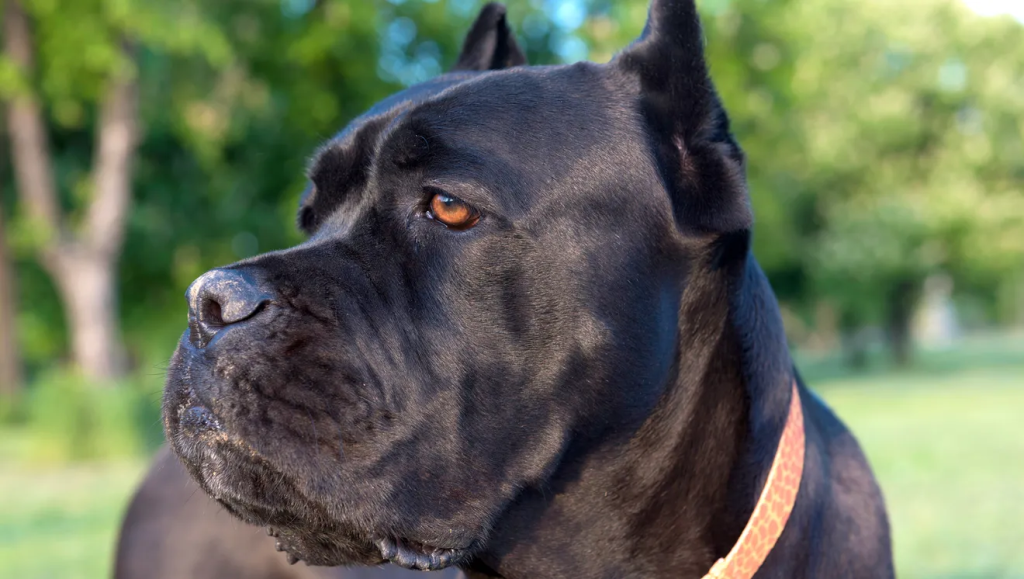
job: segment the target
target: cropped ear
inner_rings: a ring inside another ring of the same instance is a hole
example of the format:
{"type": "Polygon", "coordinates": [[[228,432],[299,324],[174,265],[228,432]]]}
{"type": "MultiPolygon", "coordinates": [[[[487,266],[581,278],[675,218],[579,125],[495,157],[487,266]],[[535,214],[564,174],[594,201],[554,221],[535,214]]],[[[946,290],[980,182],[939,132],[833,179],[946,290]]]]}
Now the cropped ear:
{"type": "Polygon", "coordinates": [[[703,49],[704,40],[694,0],[653,0],[646,25],[641,37],[617,57],[613,64],[639,80],[640,104],[653,138],[659,164],[671,196],[677,222],[684,231],[708,233],[723,233],[749,229],[753,223],[747,191],[743,153],[730,133],[728,118],[709,76],[703,49]]]}
{"type": "Polygon", "coordinates": [[[506,19],[506,9],[502,4],[490,3],[484,6],[465,39],[462,50],[457,62],[452,70],[481,71],[501,69],[526,64],[526,57],[520,49],[506,19]]]}

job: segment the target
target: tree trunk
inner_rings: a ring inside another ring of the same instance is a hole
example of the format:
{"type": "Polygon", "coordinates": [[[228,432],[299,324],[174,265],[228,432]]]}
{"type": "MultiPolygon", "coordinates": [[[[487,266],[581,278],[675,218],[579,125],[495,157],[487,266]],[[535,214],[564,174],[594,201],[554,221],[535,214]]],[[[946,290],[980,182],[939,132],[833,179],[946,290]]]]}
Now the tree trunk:
{"type": "MultiPolygon", "coordinates": [[[[40,105],[31,93],[21,93],[12,98],[7,107],[7,121],[15,180],[17,184],[18,193],[35,227],[43,229],[43,262],[52,261],[56,249],[63,240],[64,226],[59,205],[43,115],[40,105]]],[[[28,19],[17,0],[6,0],[4,19],[4,54],[18,67],[25,78],[30,78],[34,69],[34,59],[31,32],[28,19]]]]}
{"type": "Polygon", "coordinates": [[[856,371],[863,371],[868,365],[868,352],[869,340],[862,317],[856,314],[855,310],[843,307],[838,314],[838,327],[843,363],[849,368],[856,371]]]}
{"type": "Polygon", "coordinates": [[[112,82],[101,105],[92,170],[93,200],[89,207],[82,245],[82,254],[63,261],[60,283],[72,334],[72,350],[76,364],[90,377],[106,380],[116,379],[127,372],[127,359],[120,333],[120,321],[118,309],[117,266],[123,245],[128,211],[130,207],[132,168],[137,144],[138,122],[138,92],[134,77],[119,77],[112,82]]]}
{"type": "MultiPolygon", "coordinates": [[[[75,235],[67,228],[58,200],[44,117],[38,102],[30,93],[17,95],[8,106],[8,121],[13,161],[19,194],[35,227],[43,229],[40,261],[57,285],[70,331],[74,363],[87,377],[99,382],[109,382],[126,372],[124,349],[120,339],[117,300],[117,264],[121,252],[130,202],[132,167],[137,145],[138,121],[138,91],[133,71],[115,71],[101,105],[96,134],[92,172],[92,196],[81,235],[75,235]]],[[[34,50],[28,17],[16,0],[7,0],[4,21],[4,53],[30,79],[34,68],[34,50]]],[[[128,49],[123,47],[125,56],[130,56],[128,49]]]]}
{"type": "Polygon", "coordinates": [[[88,377],[108,383],[124,374],[126,370],[126,358],[123,350],[119,327],[117,307],[116,274],[114,264],[101,257],[83,254],[62,256],[59,272],[55,277],[68,320],[73,359],[77,367],[88,377]]]}
{"type": "Polygon", "coordinates": [[[113,268],[120,255],[125,234],[127,214],[130,207],[132,171],[138,138],[138,89],[135,77],[123,74],[112,81],[102,102],[96,136],[92,171],[93,199],[88,211],[85,234],[85,242],[90,251],[109,261],[113,268]]]}
{"type": "Polygon", "coordinates": [[[0,398],[10,399],[20,392],[23,383],[23,379],[20,355],[17,345],[15,327],[15,293],[13,271],[6,245],[6,237],[3,212],[0,207],[0,398]]]}
{"type": "Polygon", "coordinates": [[[856,371],[861,371],[867,368],[868,364],[868,341],[866,338],[866,334],[863,328],[852,328],[842,334],[842,351],[844,364],[849,368],[856,371]]]}
{"type": "Polygon", "coordinates": [[[887,336],[890,350],[894,363],[898,366],[906,366],[910,363],[912,356],[912,344],[911,327],[914,310],[917,300],[920,284],[910,280],[902,280],[891,287],[887,300],[886,321],[887,336]]]}

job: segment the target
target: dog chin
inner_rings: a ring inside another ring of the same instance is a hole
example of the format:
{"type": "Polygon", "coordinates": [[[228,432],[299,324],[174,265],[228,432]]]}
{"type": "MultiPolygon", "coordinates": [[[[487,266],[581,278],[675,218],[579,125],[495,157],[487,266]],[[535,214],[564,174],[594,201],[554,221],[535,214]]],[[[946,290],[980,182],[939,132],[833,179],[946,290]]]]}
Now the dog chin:
{"type": "Polygon", "coordinates": [[[303,561],[310,565],[378,565],[386,562],[369,534],[354,532],[333,521],[322,508],[305,498],[293,484],[243,440],[226,430],[217,416],[206,407],[189,388],[180,389],[165,415],[170,442],[191,475],[205,491],[234,516],[252,525],[267,527],[268,533],[277,539],[277,550],[286,552],[289,562],[303,561]],[[303,527],[294,526],[299,521],[303,522],[303,527]]]}
{"type": "Polygon", "coordinates": [[[169,407],[166,418],[172,444],[188,470],[205,491],[233,515],[249,524],[266,527],[268,534],[277,539],[277,550],[285,552],[291,564],[302,560],[309,565],[325,566],[394,564],[411,569],[432,571],[467,563],[472,557],[472,549],[439,547],[388,534],[356,531],[334,521],[322,507],[304,497],[289,480],[243,440],[227,431],[219,420],[188,387],[183,387],[169,407]]]}

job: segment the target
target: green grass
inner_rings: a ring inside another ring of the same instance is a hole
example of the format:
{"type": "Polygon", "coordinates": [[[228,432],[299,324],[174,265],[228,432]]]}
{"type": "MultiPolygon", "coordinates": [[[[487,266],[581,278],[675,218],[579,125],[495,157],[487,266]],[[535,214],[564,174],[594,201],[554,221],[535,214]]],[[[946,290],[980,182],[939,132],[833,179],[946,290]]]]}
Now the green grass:
{"type": "Polygon", "coordinates": [[[898,376],[874,383],[847,379],[819,390],[856,434],[866,452],[883,489],[890,514],[900,578],[1024,578],[1024,423],[1020,422],[1024,401],[1023,373],[1000,370],[973,370],[941,376],[898,376]]]}
{"type": "MultiPolygon", "coordinates": [[[[923,353],[914,369],[896,372],[877,362],[864,374],[851,377],[831,359],[805,360],[800,364],[808,381],[853,429],[867,453],[884,490],[891,518],[899,577],[906,579],[955,579],[1024,578],[1024,424],[1020,417],[1024,404],[1024,338],[972,339],[952,351],[923,353]]],[[[117,528],[124,506],[145,465],[140,461],[76,466],[27,468],[3,456],[5,432],[0,432],[0,577],[82,579],[108,577],[117,528]]],[[[7,446],[23,446],[14,438],[7,438],[7,446]]]]}
{"type": "Polygon", "coordinates": [[[0,577],[26,579],[88,579],[109,577],[118,526],[128,498],[141,476],[144,465],[140,461],[40,469],[12,467],[0,464],[0,577]]]}

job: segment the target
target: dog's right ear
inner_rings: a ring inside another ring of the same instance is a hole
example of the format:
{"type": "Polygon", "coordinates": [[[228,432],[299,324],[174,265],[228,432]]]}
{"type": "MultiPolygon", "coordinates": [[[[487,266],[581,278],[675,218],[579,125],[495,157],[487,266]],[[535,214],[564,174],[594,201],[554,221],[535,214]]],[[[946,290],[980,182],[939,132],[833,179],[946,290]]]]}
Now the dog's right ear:
{"type": "Polygon", "coordinates": [[[484,6],[465,39],[462,50],[457,62],[452,70],[478,71],[495,70],[526,64],[527,60],[517,43],[506,19],[506,9],[502,4],[490,3],[484,6]]]}
{"type": "Polygon", "coordinates": [[[648,20],[641,37],[612,62],[637,80],[641,107],[655,142],[658,159],[676,211],[677,222],[686,230],[713,233],[724,233],[747,230],[751,227],[752,218],[747,195],[743,154],[730,132],[728,118],[709,76],[703,48],[704,41],[695,0],[652,0],[648,20]]]}

